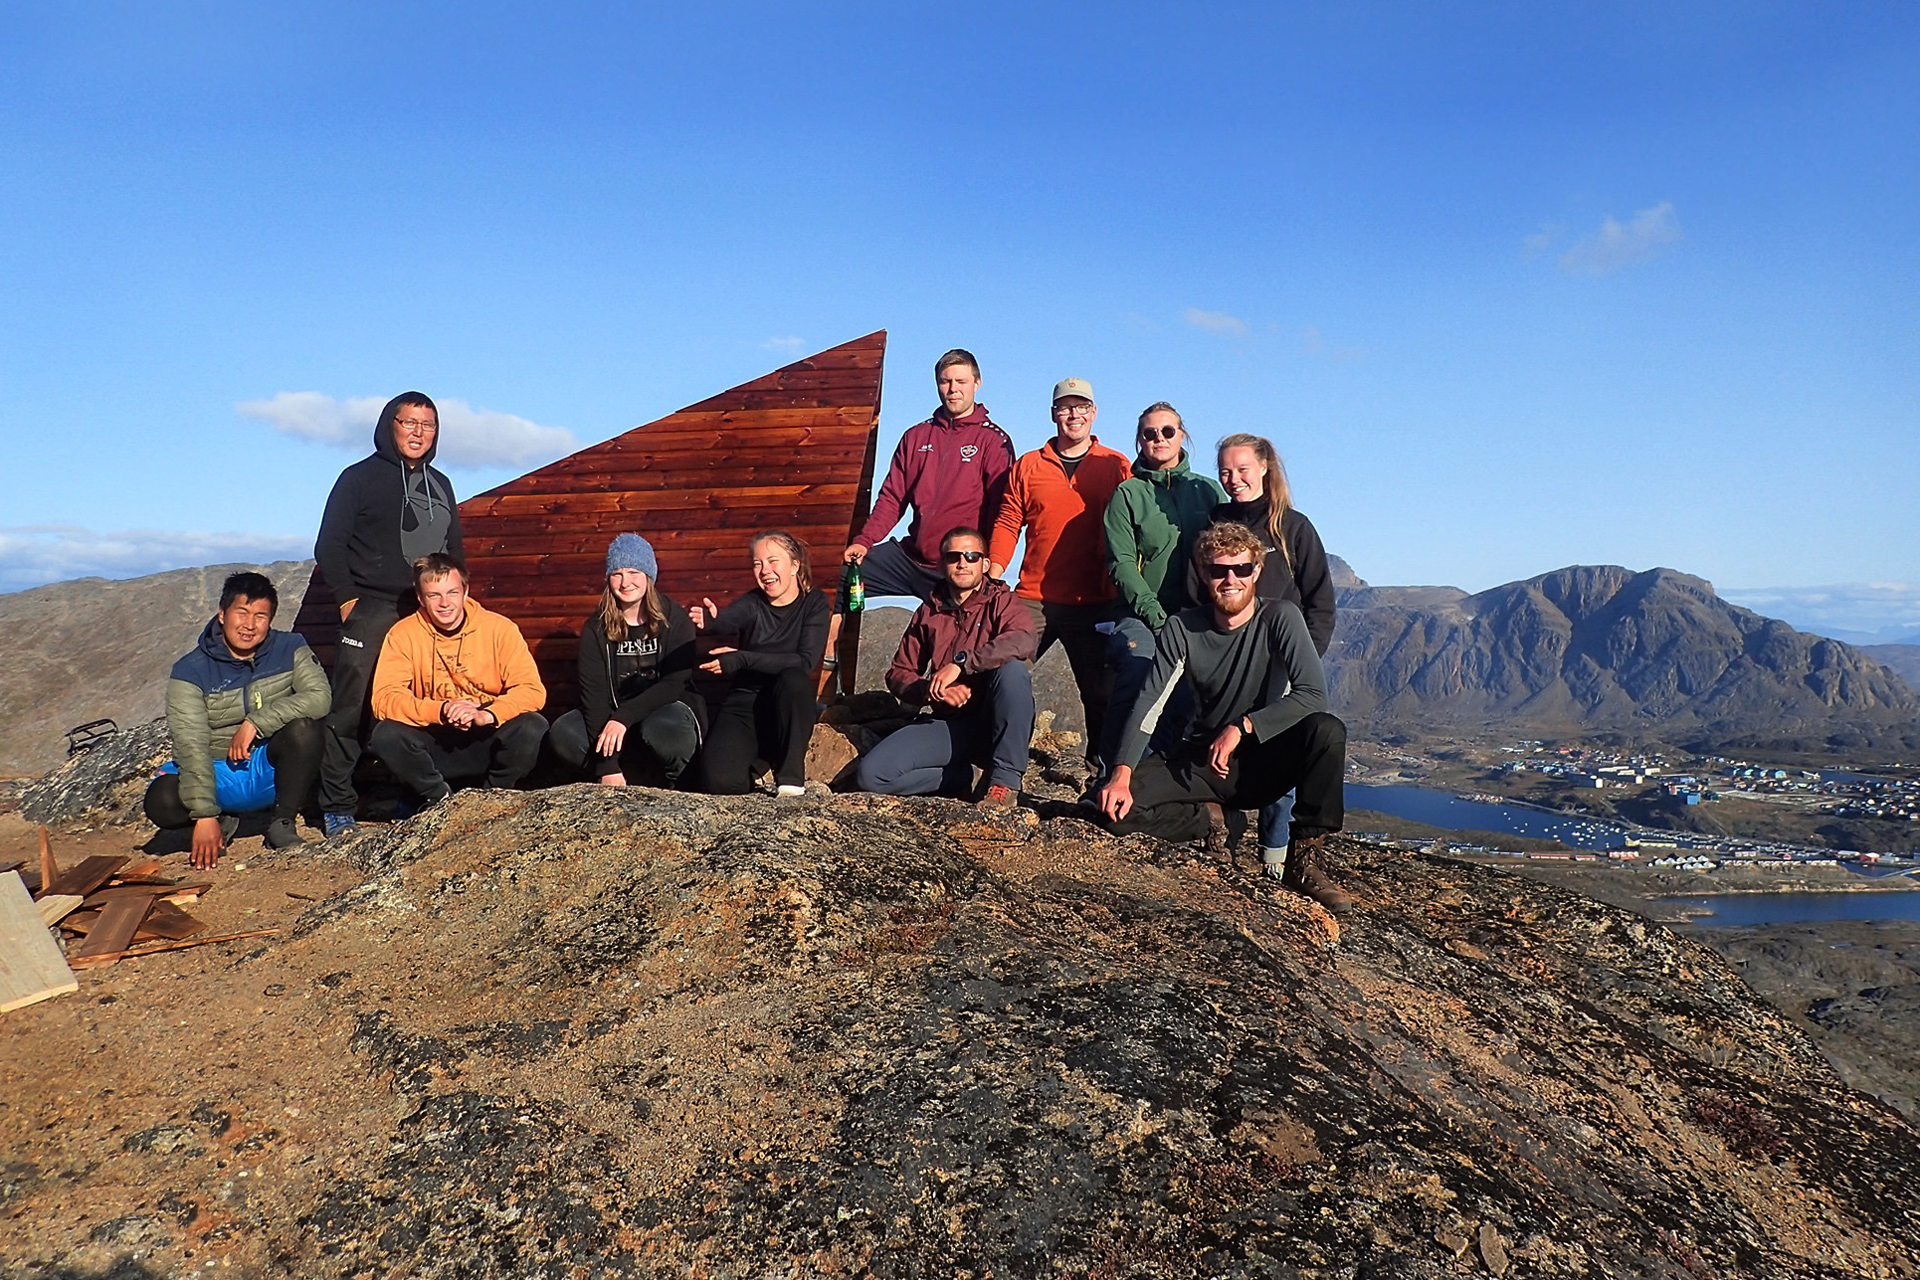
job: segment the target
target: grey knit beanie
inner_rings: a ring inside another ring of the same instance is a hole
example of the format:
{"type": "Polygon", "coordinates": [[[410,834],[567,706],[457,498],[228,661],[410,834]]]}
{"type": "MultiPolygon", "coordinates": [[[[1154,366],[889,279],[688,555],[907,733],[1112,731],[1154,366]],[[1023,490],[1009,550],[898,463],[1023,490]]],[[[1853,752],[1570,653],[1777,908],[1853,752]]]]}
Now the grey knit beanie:
{"type": "Polygon", "coordinates": [[[657,577],[657,560],[653,547],[637,533],[626,532],[618,535],[609,546],[606,559],[606,573],[610,576],[619,569],[636,570],[646,575],[650,581],[657,577]]]}

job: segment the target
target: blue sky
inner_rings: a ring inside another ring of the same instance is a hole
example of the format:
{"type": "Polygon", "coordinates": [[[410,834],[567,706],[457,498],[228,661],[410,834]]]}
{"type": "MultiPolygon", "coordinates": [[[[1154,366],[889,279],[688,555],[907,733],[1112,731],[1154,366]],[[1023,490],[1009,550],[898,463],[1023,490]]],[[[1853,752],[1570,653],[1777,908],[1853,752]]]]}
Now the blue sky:
{"type": "Polygon", "coordinates": [[[81,574],[306,554],[332,476],[366,448],[369,404],[418,386],[446,409],[442,456],[465,495],[816,350],[883,327],[891,332],[881,448],[933,407],[931,361],[954,344],[981,356],[985,402],[1024,450],[1045,438],[1050,385],[1069,373],[1093,380],[1105,439],[1126,448],[1134,414],[1157,398],[1179,405],[1201,445],[1240,429],[1273,437],[1325,542],[1369,581],[1486,587],[1577,562],[1678,567],[1789,618],[1817,593],[1829,627],[1920,629],[1920,146],[1920,8],[1907,4],[1062,5],[286,6],[17,3],[0,10],[0,590],[81,574]]]}

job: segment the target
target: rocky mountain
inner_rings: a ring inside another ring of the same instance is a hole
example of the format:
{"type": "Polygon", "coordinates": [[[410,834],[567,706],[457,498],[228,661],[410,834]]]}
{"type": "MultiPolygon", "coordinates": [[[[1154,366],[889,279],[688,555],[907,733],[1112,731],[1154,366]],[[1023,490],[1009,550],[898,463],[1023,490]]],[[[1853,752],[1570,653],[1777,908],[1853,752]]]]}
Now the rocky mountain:
{"type": "Polygon", "coordinates": [[[217,1269],[238,1276],[1000,1276],[1021,1278],[1593,1276],[1814,1278],[1920,1272],[1920,1130],[1839,1081],[1811,1044],[1709,950],[1618,908],[1495,870],[1343,840],[1334,858],[1359,907],[1341,924],[1252,871],[1146,839],[1114,840],[1055,804],[989,817],[958,803],[851,796],[707,798],[578,784],[535,793],[468,791],[414,819],[213,874],[291,927],[275,935],[85,973],[82,993],[13,1012],[0,1048],[7,1147],[0,1253],[20,1275],[155,1277],[217,1269]]]}
{"type": "Polygon", "coordinates": [[[1913,690],[1920,691],[1920,643],[1865,645],[1860,651],[1897,675],[1913,690]]]}
{"type": "Polygon", "coordinates": [[[67,728],[107,717],[126,727],[163,714],[165,679],[174,662],[194,644],[202,627],[217,610],[221,583],[232,572],[250,569],[266,572],[281,593],[276,625],[289,629],[300,607],[313,563],[286,561],[266,565],[230,564],[178,570],[124,580],[83,578],[0,595],[0,653],[5,654],[5,679],[0,685],[0,774],[39,774],[63,757],[67,728]]]}
{"type": "Polygon", "coordinates": [[[1341,613],[1330,660],[1336,703],[1350,719],[1374,724],[1437,726],[1494,725],[1537,732],[1640,728],[1710,740],[1816,739],[1841,732],[1919,748],[1920,696],[1854,647],[1811,635],[1720,600],[1707,581],[1667,569],[1636,572],[1614,566],[1572,567],[1471,595],[1452,588],[1351,588],[1341,593],[1341,613]]]}

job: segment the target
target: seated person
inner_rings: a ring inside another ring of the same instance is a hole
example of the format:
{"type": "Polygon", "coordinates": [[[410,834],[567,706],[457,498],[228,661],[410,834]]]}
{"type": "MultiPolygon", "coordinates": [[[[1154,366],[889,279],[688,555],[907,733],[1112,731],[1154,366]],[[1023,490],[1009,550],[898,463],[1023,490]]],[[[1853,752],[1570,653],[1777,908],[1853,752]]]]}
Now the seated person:
{"type": "Polygon", "coordinates": [[[579,645],[580,708],[565,714],[553,726],[549,739],[555,756],[603,785],[626,786],[628,770],[656,761],[670,786],[676,783],[699,749],[703,731],[704,700],[692,689],[691,676],[695,660],[696,634],[686,609],[656,589],[657,559],[649,542],[630,531],[616,536],[607,551],[605,584],[598,610],[582,624],[579,645]]]}
{"type": "Polygon", "coordinates": [[[751,792],[755,756],[772,763],[777,795],[790,798],[804,794],[806,756],[818,712],[813,679],[825,653],[831,609],[827,594],[812,587],[810,558],[806,546],[786,530],[774,529],[757,534],[750,542],[752,570],[758,586],[719,610],[709,598],[689,612],[696,629],[730,637],[734,643],[713,648],[698,670],[725,681],[716,706],[710,698],[709,734],[699,760],[701,790],[718,796],[751,792]]]}
{"type": "Polygon", "coordinates": [[[540,713],[547,693],[526,643],[515,623],[486,609],[469,596],[467,571],[460,558],[438,551],[415,560],[414,578],[420,609],[395,623],[383,640],[372,683],[373,730],[369,747],[421,804],[435,804],[450,795],[449,779],[482,779],[488,787],[511,788],[533,768],[549,725],[540,713]]]}
{"type": "Polygon", "coordinates": [[[242,571],[225,579],[216,616],[208,622],[195,649],[174,664],[166,691],[166,713],[176,761],[149,785],[143,803],[147,815],[160,829],[192,828],[191,867],[211,869],[238,826],[237,814],[272,807],[265,841],[276,850],[300,843],[295,817],[313,790],[319,772],[323,722],[331,706],[328,680],[303,637],[270,628],[277,609],[277,588],[262,574],[242,571]]]}
{"type": "Polygon", "coordinates": [[[1201,533],[1193,553],[1212,603],[1178,612],[1159,631],[1153,667],[1127,718],[1112,776],[1095,797],[1115,833],[1145,832],[1169,841],[1203,837],[1222,807],[1256,810],[1292,790],[1297,796],[1284,865],[1266,858],[1267,873],[1339,915],[1354,905],[1320,865],[1326,836],[1342,828],[1346,726],[1328,712],[1323,672],[1303,615],[1291,601],[1261,601],[1255,589],[1266,553],[1262,540],[1244,525],[1224,522],[1201,533]],[[1143,758],[1156,719],[1178,684],[1189,687],[1197,707],[1191,736],[1166,755],[1143,758]]]}
{"type": "Polygon", "coordinates": [[[855,785],[862,790],[894,795],[968,795],[976,764],[987,774],[980,804],[989,808],[1012,808],[1018,801],[1035,715],[1031,681],[1025,661],[1033,656],[1039,639],[1031,613],[1004,583],[987,577],[986,543],[980,530],[964,526],[948,533],[941,544],[945,580],[911,617],[886,678],[888,688],[909,704],[930,706],[933,715],[891,733],[858,763],[855,785]]]}

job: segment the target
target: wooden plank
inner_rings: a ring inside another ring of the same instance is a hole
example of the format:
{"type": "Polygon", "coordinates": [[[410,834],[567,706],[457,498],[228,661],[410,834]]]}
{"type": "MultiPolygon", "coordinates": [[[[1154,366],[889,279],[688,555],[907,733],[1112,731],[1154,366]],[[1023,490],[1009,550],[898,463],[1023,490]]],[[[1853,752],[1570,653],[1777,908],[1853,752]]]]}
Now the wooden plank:
{"type": "Polygon", "coordinates": [[[71,956],[78,959],[124,950],[153,905],[154,895],[150,893],[144,896],[130,896],[114,899],[103,910],[99,921],[89,933],[85,942],[71,956]]]}
{"type": "Polygon", "coordinates": [[[134,936],[135,941],[157,938],[174,941],[186,938],[207,929],[206,924],[177,907],[163,902],[156,902],[134,936]]]}
{"type": "Polygon", "coordinates": [[[276,927],[210,936],[198,936],[181,941],[150,944],[105,954],[73,958],[71,968],[90,968],[114,963],[124,959],[134,959],[153,954],[177,951],[205,945],[270,935],[279,932],[276,927]]]}
{"type": "Polygon", "coordinates": [[[88,895],[101,886],[132,859],[124,855],[95,855],[66,870],[44,893],[88,895]]]}
{"type": "Polygon", "coordinates": [[[42,888],[50,892],[59,879],[61,874],[51,846],[48,828],[42,823],[38,828],[38,843],[40,867],[39,883],[42,888]]]}
{"type": "Polygon", "coordinates": [[[66,894],[43,896],[35,904],[39,918],[44,926],[51,927],[84,904],[80,895],[66,894]]]}
{"type": "Polygon", "coordinates": [[[60,927],[67,932],[84,935],[97,925],[101,912],[97,910],[76,910],[61,921],[60,927]]]}
{"type": "Polygon", "coordinates": [[[84,905],[88,907],[103,907],[109,902],[120,897],[133,896],[172,897],[203,892],[212,887],[211,883],[185,883],[170,880],[144,884],[121,884],[111,885],[97,890],[85,898],[84,905]]]}
{"type": "Polygon", "coordinates": [[[160,859],[151,857],[131,863],[123,868],[116,878],[125,883],[135,877],[149,877],[160,873],[163,865],[160,859]]]}
{"type": "Polygon", "coordinates": [[[859,488],[853,483],[732,486],[723,490],[656,492],[627,490],[589,491],[574,490],[562,493],[511,493],[497,496],[476,507],[471,516],[462,511],[463,537],[467,522],[488,515],[546,514],[584,515],[703,507],[710,511],[733,511],[753,507],[797,508],[818,505],[849,507],[859,488]]]}
{"type": "Polygon", "coordinates": [[[0,1012],[6,1012],[78,989],[78,984],[46,925],[42,923],[21,878],[16,874],[0,874],[0,1012]]]}

